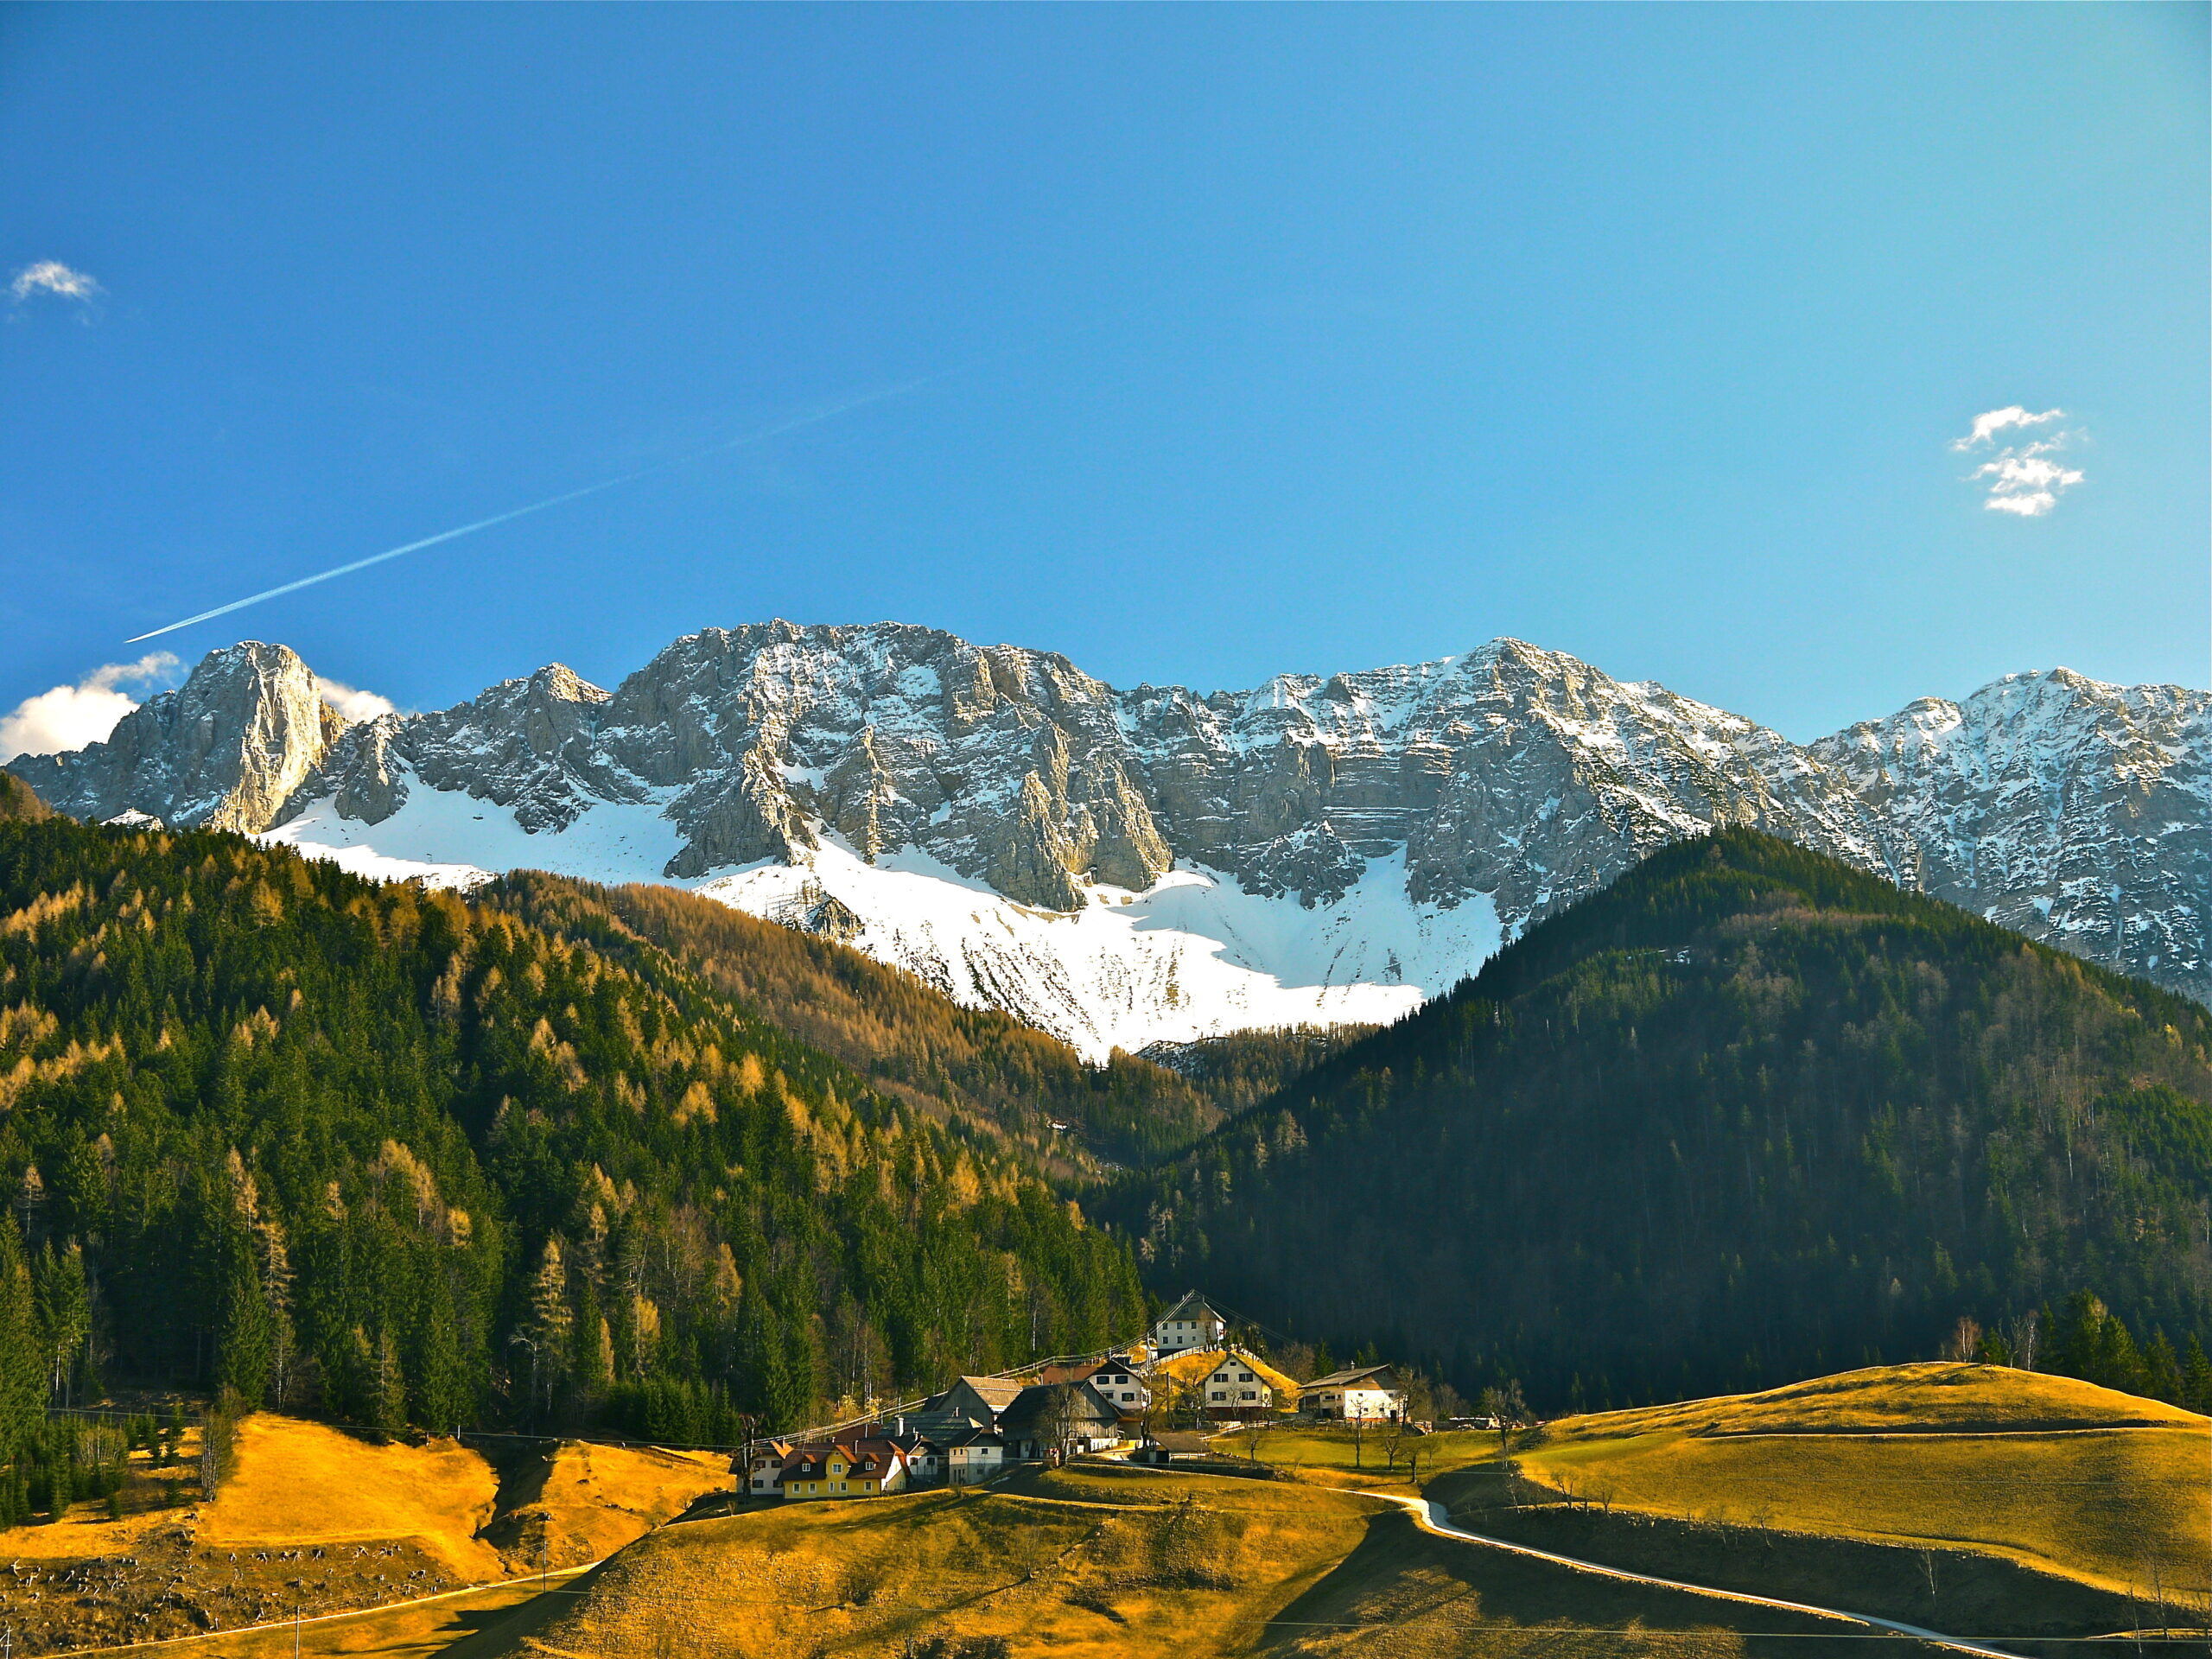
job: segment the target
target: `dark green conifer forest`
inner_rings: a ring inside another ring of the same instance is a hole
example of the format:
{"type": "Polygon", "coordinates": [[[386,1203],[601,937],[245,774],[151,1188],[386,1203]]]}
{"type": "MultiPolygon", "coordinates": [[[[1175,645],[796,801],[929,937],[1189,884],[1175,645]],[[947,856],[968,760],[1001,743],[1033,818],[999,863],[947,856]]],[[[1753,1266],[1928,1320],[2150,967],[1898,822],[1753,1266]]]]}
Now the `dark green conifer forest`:
{"type": "Polygon", "coordinates": [[[188,1387],[387,1427],[614,1425],[667,1440],[727,1444],[746,1427],[814,1421],[830,1407],[1125,1336],[1144,1313],[1130,1255],[982,1128],[878,1091],[847,1066],[752,1016],[636,933],[606,928],[602,947],[523,921],[500,888],[474,899],[372,883],[228,835],[129,832],[53,819],[0,823],[0,1462],[24,1446],[41,1410],[121,1381],[188,1387]]]}
{"type": "Polygon", "coordinates": [[[1936,1357],[1948,1344],[2212,1406],[2201,1342],[2212,1332],[2212,1013],[1786,843],[1730,830],[1660,852],[1605,891],[1533,929],[1449,995],[1321,1065],[1153,1174],[1125,1179],[1100,1208],[1134,1235],[1154,1287],[1201,1284],[1244,1315],[1341,1349],[1378,1338],[1385,1352],[1426,1362],[1464,1392],[1514,1376],[1548,1409],[1677,1398],[1762,1387],[1871,1363],[1936,1357]]]}

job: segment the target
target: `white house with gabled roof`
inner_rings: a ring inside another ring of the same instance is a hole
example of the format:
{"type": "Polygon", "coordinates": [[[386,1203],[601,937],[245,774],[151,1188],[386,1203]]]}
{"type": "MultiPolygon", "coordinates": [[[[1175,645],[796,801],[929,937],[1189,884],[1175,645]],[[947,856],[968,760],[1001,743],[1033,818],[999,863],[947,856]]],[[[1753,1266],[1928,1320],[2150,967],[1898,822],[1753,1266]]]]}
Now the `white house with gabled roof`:
{"type": "Polygon", "coordinates": [[[1227,1321],[1193,1289],[1154,1322],[1151,1329],[1151,1344],[1157,1356],[1168,1356],[1197,1349],[1222,1347],[1226,1335],[1227,1321]]]}

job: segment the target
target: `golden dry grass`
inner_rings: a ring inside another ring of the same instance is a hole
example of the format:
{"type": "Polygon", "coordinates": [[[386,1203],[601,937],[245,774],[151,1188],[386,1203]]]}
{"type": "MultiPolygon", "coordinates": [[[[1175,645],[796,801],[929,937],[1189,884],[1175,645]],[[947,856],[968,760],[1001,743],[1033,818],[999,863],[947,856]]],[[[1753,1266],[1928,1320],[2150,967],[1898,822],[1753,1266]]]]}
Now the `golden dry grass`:
{"type": "MultiPolygon", "coordinates": [[[[365,1611],[338,1618],[302,1624],[297,1632],[298,1653],[319,1659],[430,1659],[502,1618],[509,1611],[541,1593],[537,1580],[511,1581],[435,1600],[365,1611]]],[[[290,1659],[295,1650],[295,1631],[289,1624],[176,1642],[152,1651],[178,1659],[290,1659]]]]}
{"type": "MultiPolygon", "coordinates": [[[[1217,1349],[1184,1353],[1162,1362],[1157,1369],[1186,1385],[1198,1383],[1219,1366],[1228,1351],[1217,1349]]],[[[1302,1386],[1283,1373],[1239,1350],[1236,1357],[1240,1362],[1249,1361],[1249,1368],[1273,1389],[1280,1404],[1295,1403],[1302,1386]]]]}
{"type": "Polygon", "coordinates": [[[1281,1484],[1080,1465],[1022,1476],[1000,1488],[783,1507],[663,1530],[609,1565],[575,1611],[528,1645],[544,1653],[595,1656],[772,1656],[895,1651],[908,1636],[1005,1637],[1014,1651],[1121,1659],[1134,1652],[1196,1654],[1244,1650],[1256,1642],[1268,1616],[1325,1575],[1362,1542],[1377,1506],[1370,1501],[1281,1484]]]}
{"type": "Polygon", "coordinates": [[[137,1553],[154,1532],[175,1526],[196,1496],[199,1430],[193,1427],[184,1435],[177,1463],[159,1466],[149,1451],[133,1452],[128,1459],[123,1518],[108,1520],[105,1501],[87,1499],[75,1503],[62,1520],[0,1529],[0,1560],[54,1561],[137,1553]]]}
{"type": "Polygon", "coordinates": [[[1691,1520],[1716,1520],[1885,1543],[1975,1549],[2113,1591],[2206,1588],[2205,1540],[2212,1522],[2206,1475],[2212,1467],[2212,1422],[2184,1411],[2069,1380],[1980,1365],[1923,1364],[1863,1370],[1760,1394],[1574,1418],[1552,1425],[1542,1445],[1520,1457],[1522,1472],[1548,1485],[1615,1507],[1691,1520]]]}
{"type": "Polygon", "coordinates": [[[563,1567],[602,1559],[689,1508],[698,1497],[733,1487],[728,1454],[676,1452],[648,1447],[619,1447],[569,1442],[531,1466],[510,1468],[501,1499],[503,1513],[486,1533],[490,1541],[516,1562],[563,1567]]]}
{"type": "Polygon", "coordinates": [[[376,1445],[321,1424],[270,1414],[254,1414],[238,1427],[233,1471],[200,1518],[199,1542],[211,1548],[322,1546],[380,1540],[412,1540],[466,1582],[500,1578],[505,1567],[498,1551],[477,1536],[495,1512],[499,1479],[486,1459],[449,1440],[434,1440],[419,1447],[397,1444],[376,1445]]]}

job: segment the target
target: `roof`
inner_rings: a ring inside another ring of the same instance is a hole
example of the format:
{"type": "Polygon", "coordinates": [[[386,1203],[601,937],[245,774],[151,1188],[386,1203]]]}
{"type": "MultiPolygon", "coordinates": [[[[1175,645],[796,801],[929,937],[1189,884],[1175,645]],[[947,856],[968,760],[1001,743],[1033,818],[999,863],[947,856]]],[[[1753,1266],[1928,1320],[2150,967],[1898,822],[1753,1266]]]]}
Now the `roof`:
{"type": "Polygon", "coordinates": [[[1020,1382],[991,1376],[963,1375],[954,1387],[964,1384],[995,1414],[1004,1411],[1023,1389],[1025,1385],[1020,1382]]]}
{"type": "Polygon", "coordinates": [[[1117,1421],[1119,1414],[1116,1408],[1088,1383],[1038,1384],[1022,1389],[1020,1396],[1001,1414],[1001,1426],[1048,1426],[1055,1407],[1054,1397],[1065,1385],[1073,1395],[1071,1422],[1094,1421],[1097,1422],[1117,1421]]]}
{"type": "Polygon", "coordinates": [[[906,1450],[889,1438],[870,1436],[861,1438],[840,1438],[795,1446],[785,1457],[781,1466],[786,1478],[804,1477],[818,1472],[833,1452],[842,1453],[855,1471],[862,1475],[882,1472],[906,1459],[906,1450]]]}
{"type": "Polygon", "coordinates": [[[1198,1292],[1193,1290],[1189,1292],[1176,1304],[1160,1315],[1155,1325],[1179,1319],[1194,1319],[1207,1317],[1226,1323],[1223,1315],[1209,1305],[1198,1292]]]}
{"type": "Polygon", "coordinates": [[[1325,1376],[1313,1379],[1304,1385],[1306,1391],[1328,1387],[1344,1388],[1355,1385],[1362,1380],[1384,1374],[1389,1374],[1389,1382],[1377,1385],[1388,1388],[1395,1387],[1396,1382],[1394,1367],[1387,1363],[1338,1370],[1325,1376]]]}
{"type": "Polygon", "coordinates": [[[1200,1382],[1218,1369],[1224,1359],[1231,1359],[1250,1369],[1280,1395],[1294,1398],[1313,1384],[1301,1384],[1240,1348],[1192,1351],[1162,1362],[1159,1370],[1185,1384],[1200,1382]]]}
{"type": "Polygon", "coordinates": [[[978,1446],[1004,1446],[1004,1437],[992,1430],[977,1427],[963,1435],[955,1436],[948,1444],[948,1449],[978,1446]]]}

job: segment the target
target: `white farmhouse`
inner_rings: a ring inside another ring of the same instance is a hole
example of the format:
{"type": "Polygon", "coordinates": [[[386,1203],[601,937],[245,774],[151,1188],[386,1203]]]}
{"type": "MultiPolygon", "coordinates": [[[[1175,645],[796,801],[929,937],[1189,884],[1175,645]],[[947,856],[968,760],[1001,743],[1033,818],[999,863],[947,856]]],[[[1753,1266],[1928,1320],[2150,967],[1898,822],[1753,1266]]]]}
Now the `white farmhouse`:
{"type": "Polygon", "coordinates": [[[1198,1292],[1192,1290],[1152,1325],[1151,1344],[1157,1356],[1168,1356],[1193,1350],[1219,1347],[1224,1339],[1228,1325],[1221,1314],[1208,1305],[1198,1292]]]}
{"type": "Polygon", "coordinates": [[[1232,1349],[1223,1353],[1219,1363],[1199,1384],[1204,1409],[1207,1416],[1252,1421],[1270,1415],[1275,1398],[1263,1368],[1258,1366],[1250,1356],[1232,1349]]]}
{"type": "Polygon", "coordinates": [[[949,1484],[957,1487],[982,1484],[1001,1472],[1006,1463],[1006,1442],[1002,1437],[992,1430],[979,1427],[953,1438],[945,1449],[949,1484]]]}
{"type": "Polygon", "coordinates": [[[1077,1380],[1086,1381],[1116,1408],[1124,1421],[1141,1417],[1150,1403],[1151,1394],[1142,1374],[1137,1370],[1127,1356],[1117,1354],[1071,1373],[1077,1380]]]}
{"type": "Polygon", "coordinates": [[[1398,1418],[1404,1411],[1405,1395],[1393,1369],[1387,1364],[1344,1370],[1305,1383],[1300,1397],[1310,1410],[1321,1416],[1345,1420],[1383,1420],[1398,1418]]]}

